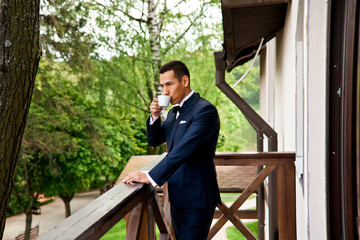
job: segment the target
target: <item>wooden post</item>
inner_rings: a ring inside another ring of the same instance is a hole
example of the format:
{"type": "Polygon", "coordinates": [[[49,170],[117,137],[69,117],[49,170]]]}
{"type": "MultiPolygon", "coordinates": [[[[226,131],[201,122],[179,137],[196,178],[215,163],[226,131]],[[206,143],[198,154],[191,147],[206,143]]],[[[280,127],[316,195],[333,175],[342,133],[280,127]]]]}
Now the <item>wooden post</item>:
{"type": "Polygon", "coordinates": [[[143,204],[144,206],[142,209],[142,216],[140,226],[140,238],[138,239],[145,240],[154,240],[155,238],[155,224],[153,215],[152,204],[152,197],[149,196],[144,202],[143,204]]]}
{"type": "MultiPolygon", "coordinates": [[[[260,240],[264,240],[265,238],[265,210],[264,191],[263,189],[264,187],[262,183],[258,188],[256,194],[256,207],[258,215],[258,239],[260,240]]],[[[257,132],[257,151],[259,152],[263,152],[264,150],[264,137],[262,132],[257,132]]],[[[263,166],[257,166],[257,173],[261,172],[263,168],[263,166]]]]}
{"type": "Polygon", "coordinates": [[[295,187],[295,168],[294,164],[290,165],[286,165],[278,166],[277,171],[277,176],[278,198],[278,208],[279,240],[296,240],[296,210],[295,187]]]}
{"type": "Polygon", "coordinates": [[[143,203],[141,202],[135,207],[134,207],[131,213],[128,228],[127,226],[126,240],[133,240],[140,239],[140,229],[141,219],[143,211],[143,203]]]}
{"type": "Polygon", "coordinates": [[[169,199],[168,188],[168,184],[167,181],[164,185],[163,183],[163,190],[164,208],[164,213],[166,221],[169,223],[172,233],[171,232],[172,236],[175,236],[172,224],[171,215],[171,208],[169,199]]]}

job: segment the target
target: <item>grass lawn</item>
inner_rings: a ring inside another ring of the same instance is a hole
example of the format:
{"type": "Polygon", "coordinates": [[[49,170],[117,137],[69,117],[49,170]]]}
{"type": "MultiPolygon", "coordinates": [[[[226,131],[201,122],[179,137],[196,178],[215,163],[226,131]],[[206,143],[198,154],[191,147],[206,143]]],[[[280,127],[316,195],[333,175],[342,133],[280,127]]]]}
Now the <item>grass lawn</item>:
{"type": "Polygon", "coordinates": [[[120,220],[117,224],[104,235],[101,239],[102,240],[113,240],[118,239],[116,240],[122,239],[126,239],[126,221],[124,220],[120,220]]]}
{"type": "MultiPolygon", "coordinates": [[[[119,240],[126,239],[126,221],[123,219],[121,220],[101,238],[99,239],[102,240],[119,240]]],[[[161,234],[160,233],[158,229],[156,225],[156,235],[157,237],[161,234]]]]}
{"type": "MultiPolygon", "coordinates": [[[[102,240],[126,239],[126,220],[122,220],[118,223],[104,235],[101,239],[102,240]]],[[[236,229],[237,228],[233,226],[226,229],[226,232],[228,240],[240,240],[247,239],[236,229]]],[[[240,194],[228,193],[221,193],[221,197],[222,201],[227,202],[233,202],[238,198],[240,194]]],[[[258,225],[257,221],[253,221],[255,222],[250,222],[245,224],[253,234],[257,237],[258,237],[258,225]]],[[[156,228],[156,235],[158,238],[159,234],[159,231],[157,227],[156,228]]],[[[251,199],[255,198],[255,197],[254,193],[249,199],[251,199]]],[[[254,209],[251,210],[255,210],[255,207],[254,209]]]]}
{"type": "MultiPolygon", "coordinates": [[[[246,240],[246,238],[240,233],[236,227],[232,226],[233,227],[229,227],[226,229],[227,239],[230,240],[246,240]]],[[[255,222],[249,222],[245,224],[250,231],[257,237],[258,237],[258,221],[253,221],[255,222]]]]}
{"type": "MultiPolygon", "coordinates": [[[[221,200],[224,202],[233,202],[238,199],[238,197],[242,194],[238,193],[222,193],[220,194],[221,196],[221,200]]],[[[256,196],[257,195],[253,194],[247,199],[251,200],[249,199],[254,199],[256,196]]]]}
{"type": "MultiPolygon", "coordinates": [[[[101,239],[102,240],[113,240],[126,239],[126,224],[125,220],[122,220],[118,223],[104,235],[101,239]]],[[[226,229],[226,232],[228,240],[246,240],[246,238],[236,229],[237,228],[233,226],[226,229]]],[[[245,224],[253,234],[257,237],[258,237],[258,223],[259,222],[255,221],[254,222],[250,222],[245,224]]],[[[159,236],[159,232],[157,228],[156,235],[159,236]]]]}

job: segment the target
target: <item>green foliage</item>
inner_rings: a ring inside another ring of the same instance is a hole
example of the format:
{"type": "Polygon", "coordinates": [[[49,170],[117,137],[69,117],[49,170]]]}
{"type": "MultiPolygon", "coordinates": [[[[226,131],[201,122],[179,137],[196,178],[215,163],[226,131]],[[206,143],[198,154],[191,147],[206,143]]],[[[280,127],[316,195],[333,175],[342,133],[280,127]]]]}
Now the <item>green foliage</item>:
{"type": "MultiPolygon", "coordinates": [[[[27,176],[31,178],[32,192],[27,193],[30,198],[22,197],[26,203],[35,192],[45,192],[47,196],[72,193],[89,188],[96,178],[117,178],[131,155],[147,154],[147,148],[145,120],[149,115],[149,105],[158,90],[158,64],[177,59],[186,63],[191,73],[191,87],[215,105],[218,109],[221,121],[221,128],[217,151],[226,152],[235,152],[243,150],[252,150],[256,135],[243,115],[215,85],[215,70],[213,52],[221,50],[222,32],[220,3],[216,1],[169,1],[164,6],[162,2],[155,6],[156,20],[161,22],[158,36],[150,31],[154,26],[149,24],[149,12],[147,3],[143,1],[71,1],[63,0],[57,1],[43,0],[41,28],[43,51],[24,137],[15,184],[20,189],[24,189],[27,176]]],[[[247,77],[235,89],[247,102],[257,109],[259,105],[259,66],[257,62],[247,77]]],[[[227,75],[227,80],[231,85],[246,71],[247,65],[237,68],[227,75]]]]}
{"type": "MultiPolygon", "coordinates": [[[[239,95],[251,106],[256,110],[259,110],[260,84],[260,72],[259,57],[255,62],[250,71],[246,76],[235,88],[239,95]]],[[[235,68],[228,76],[228,81],[231,86],[237,82],[245,73],[248,69],[251,63],[252,62],[246,62],[243,66],[235,68]]]]}
{"type": "Polygon", "coordinates": [[[93,3],[93,1],[88,1],[72,0],[74,1],[60,0],[55,1],[51,0],[42,0],[41,7],[41,40],[43,44],[43,53],[47,58],[54,59],[60,59],[67,62],[70,67],[77,71],[88,71],[90,68],[90,58],[96,56],[95,51],[98,46],[93,36],[93,33],[88,30],[92,28],[91,26],[93,3]]]}
{"type": "Polygon", "coordinates": [[[98,103],[92,91],[82,86],[79,81],[79,76],[69,71],[66,64],[59,62],[53,62],[45,57],[40,65],[24,137],[15,180],[15,186],[18,192],[13,195],[18,197],[17,202],[26,207],[30,204],[35,193],[43,193],[47,196],[60,195],[70,195],[78,191],[89,189],[91,183],[100,177],[116,179],[125,165],[127,160],[133,155],[144,154],[146,150],[144,127],[140,127],[130,119],[125,119],[123,112],[118,112],[114,109],[98,103]],[[29,191],[21,191],[28,185],[29,191]]]}

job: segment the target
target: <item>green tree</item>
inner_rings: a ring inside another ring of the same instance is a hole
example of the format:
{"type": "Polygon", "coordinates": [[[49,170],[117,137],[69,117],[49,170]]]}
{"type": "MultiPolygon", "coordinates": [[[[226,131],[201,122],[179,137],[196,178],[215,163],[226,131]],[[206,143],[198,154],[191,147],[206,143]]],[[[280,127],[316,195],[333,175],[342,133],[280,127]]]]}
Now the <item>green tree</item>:
{"type": "Polygon", "coordinates": [[[92,100],[86,98],[86,95],[80,93],[76,84],[77,77],[66,70],[62,63],[52,64],[44,60],[40,66],[27,126],[23,139],[23,145],[17,170],[13,194],[14,198],[26,216],[26,231],[31,228],[32,210],[36,205],[37,199],[40,193],[50,196],[58,195],[65,203],[65,217],[71,215],[70,202],[77,191],[89,189],[91,183],[100,176],[109,175],[117,177],[128,158],[132,155],[140,152],[141,148],[136,146],[136,139],[132,136],[128,137],[130,130],[121,128],[119,116],[104,112],[100,113],[92,100]],[[129,133],[125,135],[120,134],[124,131],[129,133]]]}
{"type": "Polygon", "coordinates": [[[206,0],[192,1],[181,0],[177,1],[161,1],[148,0],[144,1],[112,1],[107,5],[98,3],[98,6],[101,11],[107,13],[107,15],[100,15],[96,18],[97,22],[106,32],[113,33],[113,35],[103,35],[98,39],[108,48],[110,52],[114,52],[117,57],[112,59],[112,62],[118,62],[125,66],[121,70],[118,69],[116,76],[127,85],[127,90],[131,93],[137,93],[131,98],[127,98],[137,100],[131,103],[146,112],[152,100],[160,90],[159,81],[159,69],[164,59],[175,50],[175,47],[184,41],[195,31],[205,17],[208,10],[216,6],[213,1],[206,0]]]}

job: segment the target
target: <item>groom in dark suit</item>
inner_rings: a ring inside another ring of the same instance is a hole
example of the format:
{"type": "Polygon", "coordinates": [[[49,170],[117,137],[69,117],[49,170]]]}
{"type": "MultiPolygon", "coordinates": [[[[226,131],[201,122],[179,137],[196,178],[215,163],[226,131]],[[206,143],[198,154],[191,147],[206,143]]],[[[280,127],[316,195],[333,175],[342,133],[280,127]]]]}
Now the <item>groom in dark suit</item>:
{"type": "Polygon", "coordinates": [[[147,137],[149,145],[156,146],[166,142],[168,154],[163,160],[148,173],[140,172],[131,173],[122,181],[128,183],[133,181],[162,186],[167,180],[171,205],[171,214],[175,235],[178,240],[192,240],[206,239],[217,203],[221,203],[215,168],[213,159],[214,159],[220,126],[219,116],[215,107],[190,88],[190,73],[185,64],[179,61],[172,61],[160,67],[160,83],[164,95],[170,95],[171,103],[174,107],[170,110],[165,121],[161,123],[160,116],[161,108],[158,103],[158,99],[154,98],[150,106],[151,115],[147,121],[147,137]]]}

